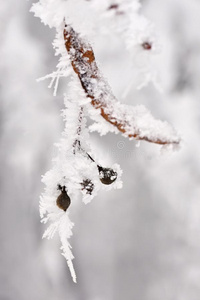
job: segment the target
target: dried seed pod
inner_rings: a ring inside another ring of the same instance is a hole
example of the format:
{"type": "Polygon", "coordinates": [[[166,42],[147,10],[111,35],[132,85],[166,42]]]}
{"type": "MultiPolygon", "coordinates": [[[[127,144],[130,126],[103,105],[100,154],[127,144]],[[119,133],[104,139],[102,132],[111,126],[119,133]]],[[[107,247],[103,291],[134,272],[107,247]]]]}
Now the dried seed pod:
{"type": "Polygon", "coordinates": [[[66,190],[65,186],[62,187],[61,185],[58,185],[58,189],[61,190],[61,194],[58,197],[56,201],[57,206],[61,209],[65,211],[67,210],[70,205],[71,201],[70,198],[67,193],[66,190]]]}
{"type": "Polygon", "coordinates": [[[83,186],[82,190],[86,190],[86,194],[90,194],[91,195],[93,191],[94,187],[94,186],[93,182],[89,179],[85,179],[81,184],[83,186]]]}
{"type": "Polygon", "coordinates": [[[116,173],[113,169],[109,168],[104,168],[100,166],[98,166],[99,173],[99,177],[102,183],[106,185],[109,185],[113,183],[117,178],[117,171],[116,173]]]}

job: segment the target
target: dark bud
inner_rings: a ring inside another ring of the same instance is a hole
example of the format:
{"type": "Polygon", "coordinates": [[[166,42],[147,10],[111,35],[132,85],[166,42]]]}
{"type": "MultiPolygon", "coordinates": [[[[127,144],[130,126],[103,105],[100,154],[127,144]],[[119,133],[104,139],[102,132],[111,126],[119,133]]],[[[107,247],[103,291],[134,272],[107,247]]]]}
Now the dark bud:
{"type": "Polygon", "coordinates": [[[146,50],[151,50],[152,46],[153,45],[149,42],[144,42],[142,45],[142,47],[146,50]]]}
{"type": "Polygon", "coordinates": [[[102,183],[108,185],[112,184],[117,178],[117,171],[116,173],[113,169],[109,168],[104,168],[100,166],[98,166],[99,173],[99,177],[102,183]]]}
{"type": "Polygon", "coordinates": [[[94,185],[90,179],[88,179],[84,180],[81,184],[83,186],[82,190],[86,190],[86,194],[90,194],[91,195],[93,191],[94,187],[94,185]]]}
{"type": "Polygon", "coordinates": [[[62,192],[61,193],[58,197],[56,201],[57,206],[61,209],[65,211],[67,210],[70,205],[71,201],[69,196],[68,195],[66,191],[65,186],[62,187],[61,185],[58,185],[58,189],[62,192]]]}
{"type": "Polygon", "coordinates": [[[109,6],[108,10],[117,9],[119,8],[119,5],[117,4],[113,4],[109,6]]]}
{"type": "Polygon", "coordinates": [[[124,12],[119,10],[119,8],[120,8],[118,4],[111,4],[108,8],[108,10],[115,10],[117,15],[123,15],[124,13],[124,12]]]}

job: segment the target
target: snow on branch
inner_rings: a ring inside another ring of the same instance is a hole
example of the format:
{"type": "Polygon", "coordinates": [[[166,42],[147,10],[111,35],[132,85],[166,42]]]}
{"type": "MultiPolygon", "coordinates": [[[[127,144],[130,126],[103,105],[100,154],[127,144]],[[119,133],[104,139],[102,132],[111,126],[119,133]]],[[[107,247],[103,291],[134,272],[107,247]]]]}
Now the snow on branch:
{"type": "MultiPolygon", "coordinates": [[[[102,135],[110,131],[116,133],[120,132],[125,136],[131,139],[142,140],[163,145],[178,145],[181,140],[173,128],[166,122],[156,120],[144,106],[140,105],[135,107],[122,104],[115,98],[107,82],[103,77],[96,62],[92,47],[84,37],[88,37],[91,41],[90,28],[105,28],[110,35],[110,28],[105,21],[114,19],[116,31],[122,33],[127,49],[137,56],[137,51],[151,55],[156,47],[149,22],[137,13],[140,5],[138,0],[118,0],[116,3],[108,0],[101,1],[97,0],[88,1],[78,0],[40,0],[33,4],[31,11],[45,24],[56,29],[56,38],[53,44],[55,50],[55,54],[59,56],[57,70],[40,79],[51,78],[50,87],[54,85],[54,96],[58,88],[59,78],[71,76],[71,81],[68,85],[64,99],[65,108],[62,113],[65,125],[62,137],[57,145],[57,149],[52,168],[43,176],[42,181],[45,185],[45,189],[40,199],[40,212],[41,222],[49,225],[42,238],[52,239],[57,232],[60,238],[62,254],[66,259],[73,281],[76,282],[76,275],[72,262],[74,258],[69,240],[72,235],[73,222],[69,219],[70,207],[76,205],[76,200],[80,197],[85,204],[89,203],[101,189],[107,190],[122,188],[121,176],[122,171],[118,165],[109,166],[101,165],[91,149],[89,131],[98,130],[102,135]],[[95,122],[89,128],[86,123],[88,115],[95,122]]],[[[146,76],[150,79],[154,78],[147,68],[146,76]]]]}
{"type": "Polygon", "coordinates": [[[64,32],[63,31],[64,36],[65,46],[70,58],[73,69],[79,78],[82,86],[88,98],[90,98],[92,106],[100,111],[101,116],[108,122],[114,126],[125,136],[139,140],[144,140],[149,142],[163,145],[170,144],[179,144],[180,138],[172,127],[166,122],[154,119],[145,107],[141,105],[134,107],[122,104],[116,99],[111,90],[111,89],[106,81],[102,76],[97,65],[92,47],[70,26],[65,25],[64,32]]]}
{"type": "Polygon", "coordinates": [[[76,276],[72,261],[74,258],[69,240],[72,235],[73,224],[69,217],[69,212],[71,205],[75,205],[76,199],[81,196],[82,200],[85,204],[89,203],[97,194],[100,189],[109,190],[113,188],[117,189],[122,187],[122,183],[120,179],[122,173],[119,166],[115,163],[111,168],[103,167],[95,161],[91,152],[89,141],[89,133],[86,125],[85,110],[86,101],[84,93],[78,79],[75,75],[68,87],[68,95],[64,99],[65,108],[62,114],[65,122],[65,126],[62,138],[57,145],[57,154],[53,160],[53,168],[45,174],[42,180],[46,187],[44,192],[41,196],[40,201],[40,214],[42,224],[51,223],[44,233],[43,238],[52,239],[57,231],[60,237],[62,254],[65,258],[67,262],[73,281],[76,282],[76,276]]]}

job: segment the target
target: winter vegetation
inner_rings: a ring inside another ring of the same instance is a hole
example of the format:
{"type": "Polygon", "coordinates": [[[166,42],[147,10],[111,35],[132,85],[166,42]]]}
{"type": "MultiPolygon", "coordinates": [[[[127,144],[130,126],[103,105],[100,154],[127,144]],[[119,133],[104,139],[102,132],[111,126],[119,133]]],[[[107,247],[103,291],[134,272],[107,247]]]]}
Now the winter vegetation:
{"type": "MultiPolygon", "coordinates": [[[[74,257],[71,251],[71,247],[68,241],[72,234],[73,223],[69,220],[68,209],[71,203],[73,203],[78,191],[82,194],[82,199],[85,204],[91,201],[98,192],[104,185],[113,188],[121,188],[122,184],[120,180],[121,171],[119,166],[107,167],[101,166],[94,160],[89,141],[89,131],[97,130],[102,135],[110,132],[121,133],[126,137],[169,146],[177,146],[180,142],[180,138],[172,127],[166,122],[154,119],[147,109],[141,105],[135,107],[120,103],[114,96],[108,83],[99,70],[92,47],[88,41],[91,35],[90,28],[102,28],[101,24],[106,19],[114,25],[114,30],[122,35],[126,42],[126,51],[133,51],[137,48],[142,53],[147,51],[152,52],[156,42],[151,31],[151,25],[139,12],[140,5],[138,1],[123,0],[114,5],[108,0],[100,4],[99,1],[91,1],[79,0],[75,5],[73,0],[61,1],[40,0],[32,6],[31,10],[44,24],[55,28],[57,33],[53,45],[55,49],[56,55],[60,56],[56,71],[42,78],[46,79],[51,78],[50,87],[54,84],[54,94],[56,96],[60,77],[66,77],[71,76],[71,81],[67,88],[65,96],[65,109],[62,114],[66,123],[61,142],[57,145],[58,149],[58,155],[54,160],[53,169],[47,173],[43,178],[46,188],[40,202],[40,213],[43,223],[52,222],[42,237],[51,239],[57,231],[60,235],[62,254],[66,259],[74,282],[76,282],[76,276],[72,261],[74,257]],[[87,25],[81,16],[75,12],[83,7],[84,11],[88,10],[88,20],[87,25]],[[93,124],[87,128],[85,115],[93,119],[93,124]],[[98,20],[93,19],[95,14],[98,20]],[[113,24],[118,21],[118,26],[113,24]]],[[[109,35],[109,27],[102,29],[109,35]]]]}
{"type": "Polygon", "coordinates": [[[1,218],[0,299],[34,299],[107,300],[138,299],[142,300],[199,299],[200,250],[199,233],[199,131],[199,58],[200,42],[197,29],[199,22],[200,4],[194,0],[190,2],[177,0],[173,1],[131,0],[41,0],[34,3],[8,0],[0,7],[1,43],[0,75],[2,82],[0,93],[1,97],[0,120],[0,154],[1,172],[0,176],[1,218]],[[40,225],[38,213],[38,200],[40,195],[40,219],[45,225],[40,225]],[[59,245],[62,254],[67,261],[67,265],[60,254],[59,245]]]}

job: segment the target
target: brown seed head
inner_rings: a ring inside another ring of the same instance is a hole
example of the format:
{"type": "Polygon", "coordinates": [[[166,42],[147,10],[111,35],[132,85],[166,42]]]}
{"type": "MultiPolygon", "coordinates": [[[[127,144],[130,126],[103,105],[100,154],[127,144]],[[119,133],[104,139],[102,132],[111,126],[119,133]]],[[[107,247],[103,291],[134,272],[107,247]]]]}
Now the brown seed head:
{"type": "MultiPolygon", "coordinates": [[[[62,189],[61,188],[61,193],[58,197],[56,201],[57,206],[61,209],[65,211],[67,210],[70,205],[71,201],[70,198],[67,193],[65,189],[65,187],[61,187],[62,189]]],[[[58,188],[60,189],[60,185],[58,188]]]]}

